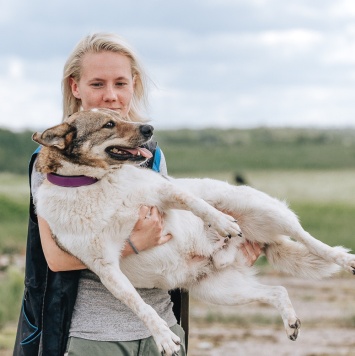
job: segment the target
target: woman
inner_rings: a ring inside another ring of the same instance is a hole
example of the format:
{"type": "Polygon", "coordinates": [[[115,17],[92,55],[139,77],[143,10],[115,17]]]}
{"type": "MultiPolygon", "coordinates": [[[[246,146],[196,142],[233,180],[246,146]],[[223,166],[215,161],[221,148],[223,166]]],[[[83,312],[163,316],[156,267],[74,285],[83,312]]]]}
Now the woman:
{"type": "MultiPolygon", "coordinates": [[[[56,245],[48,225],[41,217],[35,215],[31,199],[30,219],[26,261],[25,293],[22,316],[20,320],[14,355],[62,355],[66,347],[67,355],[159,355],[155,342],[142,322],[123,304],[112,296],[100,282],[96,275],[89,271],[79,260],[63,251],[56,245]]],[[[87,37],[80,41],[65,64],[62,84],[63,90],[63,119],[80,109],[107,108],[118,111],[128,120],[137,121],[145,121],[142,115],[147,104],[147,82],[145,74],[134,52],[116,35],[99,33],[87,37]]],[[[161,236],[164,221],[155,207],[141,207],[139,218],[130,237],[130,244],[126,245],[122,253],[123,257],[167,242],[172,236],[161,236]]],[[[184,332],[177,323],[173,312],[170,296],[166,291],[155,289],[140,289],[139,292],[144,300],[155,309],[177,335],[184,341],[184,332]]],[[[32,194],[35,202],[37,188],[43,180],[43,176],[30,168],[32,194]]],[[[166,174],[165,160],[159,148],[152,148],[155,157],[160,157],[160,162],[150,161],[162,174],[166,174]]],[[[245,244],[244,250],[251,264],[261,253],[258,246],[245,244]]],[[[182,341],[180,354],[185,355],[185,348],[182,341]]],[[[36,158],[35,154],[31,161],[32,168],[36,158]]]]}

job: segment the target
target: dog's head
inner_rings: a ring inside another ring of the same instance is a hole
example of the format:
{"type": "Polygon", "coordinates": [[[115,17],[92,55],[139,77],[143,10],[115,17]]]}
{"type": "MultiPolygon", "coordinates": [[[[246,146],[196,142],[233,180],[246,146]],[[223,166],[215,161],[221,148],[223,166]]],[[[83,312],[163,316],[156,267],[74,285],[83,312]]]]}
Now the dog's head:
{"type": "Polygon", "coordinates": [[[44,146],[41,151],[38,160],[37,169],[43,173],[55,173],[69,175],[87,174],[93,176],[92,172],[98,169],[109,170],[120,166],[125,163],[138,164],[143,162],[152,156],[151,152],[141,146],[151,139],[154,128],[150,125],[126,121],[117,112],[106,109],[93,109],[93,110],[77,112],[61,124],[48,129],[41,133],[36,132],[32,135],[33,140],[44,146]]]}

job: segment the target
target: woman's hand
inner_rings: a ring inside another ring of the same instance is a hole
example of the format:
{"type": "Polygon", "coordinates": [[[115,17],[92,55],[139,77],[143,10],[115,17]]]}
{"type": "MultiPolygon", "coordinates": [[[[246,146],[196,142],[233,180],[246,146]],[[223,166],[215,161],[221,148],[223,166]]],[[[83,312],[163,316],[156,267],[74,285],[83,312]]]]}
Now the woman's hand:
{"type": "Polygon", "coordinates": [[[241,245],[240,249],[243,253],[247,261],[247,265],[250,266],[254,265],[254,264],[260,255],[262,251],[260,246],[258,243],[254,242],[253,243],[247,240],[246,242],[241,245]]]}
{"type": "MultiPolygon", "coordinates": [[[[169,234],[162,236],[164,219],[156,207],[141,206],[139,213],[139,217],[137,222],[130,236],[130,240],[137,250],[140,251],[146,250],[151,248],[165,243],[171,239],[173,235],[169,234]]],[[[124,257],[135,252],[127,242],[124,249],[122,252],[122,256],[124,257]]]]}
{"type": "MultiPolygon", "coordinates": [[[[254,265],[254,264],[261,254],[262,250],[260,245],[259,244],[255,242],[253,243],[247,240],[240,246],[240,249],[244,255],[246,259],[247,265],[250,266],[254,265]]],[[[222,212],[228,215],[233,216],[237,221],[238,217],[233,214],[233,212],[225,210],[222,210],[222,212]]]]}

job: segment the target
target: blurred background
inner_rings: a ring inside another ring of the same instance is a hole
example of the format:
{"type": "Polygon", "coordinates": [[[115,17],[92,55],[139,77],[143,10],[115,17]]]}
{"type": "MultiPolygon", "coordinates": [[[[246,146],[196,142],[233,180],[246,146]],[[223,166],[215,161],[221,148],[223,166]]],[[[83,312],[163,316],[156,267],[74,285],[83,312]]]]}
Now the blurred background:
{"type": "Polygon", "coordinates": [[[117,32],[136,48],[156,86],[152,90],[151,115],[154,125],[160,128],[195,127],[306,126],[348,127],[354,125],[355,67],[355,3],[351,0],[291,0],[286,2],[281,0],[187,0],[173,1],[153,0],[149,1],[135,0],[127,1],[107,0],[103,2],[59,0],[44,2],[40,0],[1,0],[0,31],[0,114],[0,125],[14,129],[44,127],[61,119],[60,81],[63,65],[68,54],[83,36],[96,31],[117,32]]]}
{"type": "MultiPolygon", "coordinates": [[[[184,0],[82,1],[54,0],[50,1],[0,0],[0,355],[10,355],[23,291],[23,273],[29,192],[26,174],[29,157],[36,146],[31,140],[32,132],[60,123],[61,117],[61,74],[66,57],[83,36],[98,31],[114,32],[123,36],[138,52],[152,80],[149,117],[156,130],[156,137],[167,158],[169,173],[175,176],[213,177],[237,184],[245,183],[288,202],[308,231],[331,245],[342,245],[355,250],[355,113],[355,3],[351,0],[184,0]]],[[[258,263],[265,283],[286,285],[305,328],[296,344],[287,341],[276,311],[262,305],[223,309],[192,301],[191,316],[190,355],[260,355],[260,346],[266,355],[350,355],[355,345],[355,323],[354,280],[346,274],[318,283],[293,279],[271,272],[266,262],[261,258],[258,263]]]]}

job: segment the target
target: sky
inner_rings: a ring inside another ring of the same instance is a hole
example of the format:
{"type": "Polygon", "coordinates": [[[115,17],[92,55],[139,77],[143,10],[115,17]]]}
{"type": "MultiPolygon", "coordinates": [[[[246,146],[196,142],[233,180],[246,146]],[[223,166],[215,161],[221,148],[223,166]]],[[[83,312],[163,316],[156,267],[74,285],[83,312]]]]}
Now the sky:
{"type": "Polygon", "coordinates": [[[149,116],[153,125],[159,129],[191,128],[196,129],[207,127],[225,128],[234,127],[294,127],[355,128],[355,0],[126,0],[50,0],[0,0],[0,127],[17,131],[25,129],[39,130],[58,124],[61,119],[61,74],[66,58],[79,40],[88,34],[99,31],[118,33],[136,49],[154,84],[151,88],[149,116]]]}

